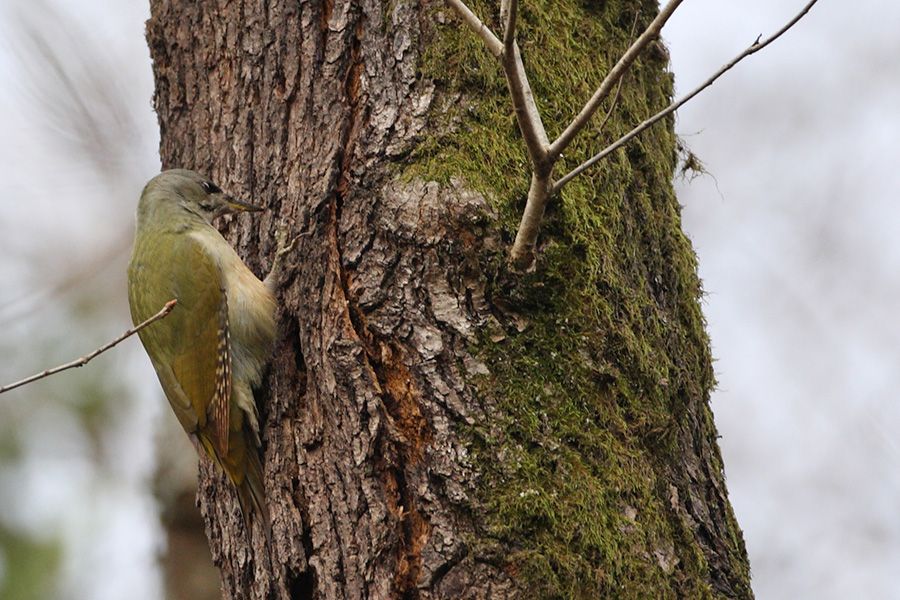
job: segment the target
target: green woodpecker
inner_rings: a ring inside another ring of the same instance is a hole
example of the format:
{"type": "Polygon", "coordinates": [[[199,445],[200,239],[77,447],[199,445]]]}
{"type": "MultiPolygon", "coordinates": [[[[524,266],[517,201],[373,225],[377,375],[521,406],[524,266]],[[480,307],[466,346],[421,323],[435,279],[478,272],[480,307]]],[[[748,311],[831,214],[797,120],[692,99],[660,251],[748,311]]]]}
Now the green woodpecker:
{"type": "Polygon", "coordinates": [[[222,468],[238,491],[242,512],[249,529],[250,511],[256,511],[263,518],[268,536],[268,522],[259,452],[259,430],[257,409],[252,389],[259,384],[274,345],[276,304],[273,291],[281,256],[286,252],[281,243],[270,274],[264,283],[255,276],[210,222],[219,215],[239,211],[256,211],[262,209],[230,197],[208,179],[190,170],[167,170],[152,179],[143,190],[137,210],[136,238],[128,273],[129,300],[133,322],[138,324],[158,311],[169,299],[178,299],[174,310],[164,319],[140,331],[140,337],[172,409],[199,452],[200,448],[222,468]]]}

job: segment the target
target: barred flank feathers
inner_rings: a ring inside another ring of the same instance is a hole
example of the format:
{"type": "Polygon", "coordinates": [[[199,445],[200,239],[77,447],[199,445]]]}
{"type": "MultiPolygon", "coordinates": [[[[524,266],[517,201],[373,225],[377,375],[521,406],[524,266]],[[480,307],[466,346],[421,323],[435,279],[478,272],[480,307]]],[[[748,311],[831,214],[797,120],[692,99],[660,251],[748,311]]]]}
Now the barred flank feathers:
{"type": "Polygon", "coordinates": [[[232,374],[227,295],[222,289],[222,301],[220,310],[217,337],[217,357],[215,393],[210,406],[210,417],[213,423],[218,456],[228,456],[229,440],[230,413],[232,393],[232,374]]]}

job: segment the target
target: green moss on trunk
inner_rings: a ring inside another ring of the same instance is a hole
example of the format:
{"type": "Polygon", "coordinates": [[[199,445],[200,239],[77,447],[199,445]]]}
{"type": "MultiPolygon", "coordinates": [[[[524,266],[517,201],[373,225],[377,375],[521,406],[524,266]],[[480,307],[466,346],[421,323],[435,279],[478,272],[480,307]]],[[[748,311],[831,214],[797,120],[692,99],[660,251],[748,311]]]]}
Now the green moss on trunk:
{"type": "MultiPolygon", "coordinates": [[[[681,230],[680,211],[670,182],[677,162],[672,119],[650,130],[570,185],[551,204],[541,232],[537,272],[521,278],[499,275],[493,293],[529,323],[522,333],[510,330],[501,342],[484,337],[477,349],[492,373],[477,384],[500,407],[501,421],[472,431],[474,460],[483,474],[484,532],[509,550],[508,567],[539,598],[698,598],[727,595],[750,597],[749,570],[740,531],[728,506],[713,518],[721,527],[727,572],[709,565],[710,547],[681,507],[692,478],[708,476],[713,487],[725,489],[707,397],[714,382],[694,252],[681,230]],[[714,450],[701,458],[709,469],[699,475],[687,473],[682,454],[695,436],[714,450]]],[[[528,164],[500,67],[448,8],[439,8],[447,20],[435,29],[420,70],[436,82],[443,107],[434,116],[436,134],[417,147],[407,174],[442,181],[458,176],[494,202],[501,237],[512,241],[530,181],[528,164]]],[[[630,42],[636,17],[638,32],[656,15],[656,1],[529,0],[521,4],[520,47],[551,140],[567,125],[630,42]]],[[[602,115],[572,144],[556,174],[561,175],[671,101],[673,83],[664,51],[649,49],[628,74],[619,101],[604,131],[598,130],[602,115]]],[[[499,32],[494,3],[476,2],[469,5],[499,32]]]]}

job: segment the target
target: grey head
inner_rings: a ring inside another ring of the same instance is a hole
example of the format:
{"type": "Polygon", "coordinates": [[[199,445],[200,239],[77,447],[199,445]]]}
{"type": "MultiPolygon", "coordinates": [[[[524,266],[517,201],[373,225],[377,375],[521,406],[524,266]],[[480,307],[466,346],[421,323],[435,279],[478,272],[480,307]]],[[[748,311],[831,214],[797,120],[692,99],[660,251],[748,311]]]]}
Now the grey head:
{"type": "Polygon", "coordinates": [[[197,216],[210,224],[213,219],[228,213],[248,211],[259,211],[264,209],[245,202],[224,193],[215,183],[197,172],[185,169],[170,169],[162,172],[149,181],[143,190],[138,209],[139,220],[143,216],[151,213],[177,211],[182,210],[197,216]]]}

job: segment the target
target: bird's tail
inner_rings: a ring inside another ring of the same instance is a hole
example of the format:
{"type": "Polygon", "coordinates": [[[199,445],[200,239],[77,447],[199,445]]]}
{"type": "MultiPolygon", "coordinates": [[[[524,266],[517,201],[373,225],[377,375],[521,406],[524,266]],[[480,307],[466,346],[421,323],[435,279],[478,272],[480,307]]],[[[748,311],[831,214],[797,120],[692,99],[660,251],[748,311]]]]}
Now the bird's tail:
{"type": "Polygon", "coordinates": [[[261,520],[261,524],[271,548],[271,525],[268,511],[265,500],[262,465],[256,448],[250,446],[246,453],[246,460],[243,481],[236,477],[231,477],[237,492],[240,506],[248,536],[252,528],[252,521],[257,518],[261,520]]]}
{"type": "Polygon", "coordinates": [[[209,456],[224,470],[228,478],[235,487],[246,531],[249,539],[253,521],[259,519],[271,549],[271,524],[265,500],[265,493],[263,483],[263,471],[257,447],[251,443],[246,432],[243,437],[233,436],[230,441],[227,455],[224,460],[219,456],[213,443],[207,436],[201,435],[197,437],[209,456]]]}

